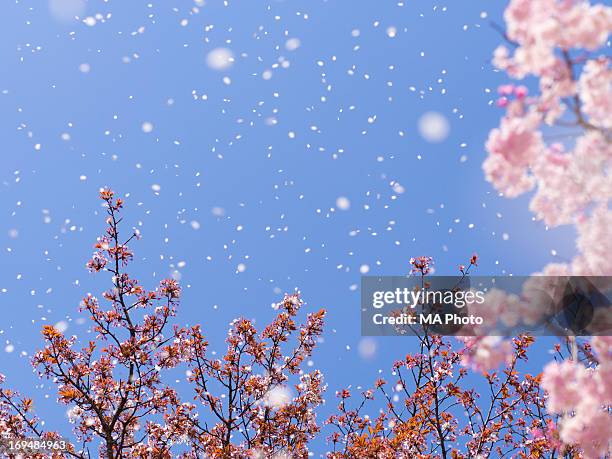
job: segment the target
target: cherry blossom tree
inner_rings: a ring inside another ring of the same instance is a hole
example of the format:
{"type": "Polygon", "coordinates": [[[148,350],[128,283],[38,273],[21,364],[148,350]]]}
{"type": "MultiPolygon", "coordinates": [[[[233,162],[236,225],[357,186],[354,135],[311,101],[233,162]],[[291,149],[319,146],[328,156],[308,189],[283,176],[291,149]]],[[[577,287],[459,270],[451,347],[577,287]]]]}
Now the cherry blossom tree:
{"type": "MultiPolygon", "coordinates": [[[[538,93],[529,95],[526,85],[515,83],[500,85],[498,105],[506,110],[499,127],[491,131],[486,147],[489,154],[483,166],[487,178],[499,192],[510,198],[534,190],[529,209],[549,228],[565,225],[575,226],[577,255],[569,263],[551,263],[541,271],[545,275],[612,276],[612,249],[610,200],[612,196],[610,173],[612,161],[612,77],[608,39],[612,29],[612,7],[574,0],[511,0],[504,14],[506,27],[503,33],[506,42],[495,50],[493,64],[515,81],[533,78],[538,82],[538,93]]],[[[542,386],[548,393],[548,410],[560,415],[558,435],[561,442],[576,446],[586,458],[610,454],[612,390],[610,375],[611,342],[609,337],[596,337],[589,343],[579,347],[574,339],[570,359],[549,364],[544,370],[542,386]],[[578,348],[584,356],[579,359],[578,348]]]]}
{"type": "MultiPolygon", "coordinates": [[[[66,406],[73,433],[66,449],[51,452],[50,457],[99,458],[260,458],[309,457],[315,444],[322,446],[328,440],[330,458],[452,457],[457,458],[503,456],[532,457],[592,457],[602,453],[609,431],[608,412],[602,409],[601,400],[609,396],[610,340],[599,337],[581,348],[581,361],[571,360],[557,345],[558,364],[552,364],[544,374],[528,375],[520,369],[534,340],[528,336],[515,337],[505,349],[493,338],[462,338],[464,347],[427,329],[417,336],[417,351],[395,361],[389,381],[378,379],[372,389],[362,391],[352,406],[354,389],[338,390],[339,404],[322,426],[325,386],[320,370],[306,370],[304,363],[312,354],[323,332],[324,310],[308,313],[302,326],[296,322],[304,303],[298,294],[287,295],[276,306],[276,317],[260,333],[249,319],[239,318],[230,323],[224,356],[209,355],[208,344],[201,326],[182,327],[175,324],[181,290],[176,280],[163,279],[155,290],[147,290],[125,271],[134,258],[129,246],[139,234],[121,235],[123,201],[106,188],[99,193],[107,212],[107,231],[96,241],[95,251],[87,265],[91,271],[110,275],[111,287],[99,300],[87,294],[79,308],[90,317],[95,338],[83,343],[48,325],[41,330],[45,346],[31,360],[41,377],[49,379],[57,389],[58,401],[66,406]],[[187,398],[167,382],[175,370],[185,371],[194,393],[187,398]],[[585,417],[595,414],[596,429],[584,430],[585,417]],[[489,393],[477,391],[472,379],[481,378],[489,393]],[[582,388],[589,388],[589,398],[579,394],[582,388]],[[364,412],[373,409],[376,414],[369,416],[364,412]]],[[[67,430],[41,421],[34,413],[34,399],[0,386],[0,429],[10,436],[60,440],[67,430]]],[[[431,256],[411,259],[411,275],[418,276],[424,288],[433,270],[431,256]]],[[[476,255],[458,269],[464,278],[478,263],[476,255]]],[[[50,456],[36,451],[29,457],[41,458],[50,456]]]]}
{"type": "Polygon", "coordinates": [[[498,128],[491,131],[486,146],[489,155],[483,165],[486,177],[501,194],[511,198],[535,189],[530,206],[536,217],[551,228],[563,225],[575,225],[577,232],[577,255],[570,263],[549,265],[543,269],[544,274],[607,275],[612,273],[610,226],[612,219],[609,203],[612,196],[612,182],[609,176],[612,153],[611,137],[612,133],[612,71],[607,53],[607,41],[612,28],[612,8],[601,4],[591,5],[585,1],[559,0],[512,0],[505,11],[506,43],[495,50],[493,64],[516,81],[535,76],[539,85],[539,93],[530,96],[526,86],[512,83],[500,86],[498,103],[506,112],[498,128]]]}
{"type": "MultiPolygon", "coordinates": [[[[507,342],[493,336],[449,338],[434,334],[429,326],[411,330],[416,334],[418,350],[395,362],[391,369],[391,379],[378,379],[373,387],[356,393],[348,388],[335,393],[339,401],[336,412],[326,420],[333,430],[329,438],[332,448],[328,458],[339,459],[361,457],[384,458],[409,457],[421,458],[538,457],[579,457],[583,454],[575,442],[565,443],[560,440],[555,409],[547,410],[542,374],[526,374],[521,367],[528,361],[528,352],[535,340],[529,335],[518,336],[507,342]],[[474,385],[474,378],[481,378],[481,384],[474,385]]],[[[411,275],[420,276],[422,289],[428,285],[427,276],[433,272],[431,257],[411,258],[411,275]]],[[[468,266],[460,265],[458,270],[464,278],[477,263],[477,256],[473,255],[468,266]]],[[[557,346],[557,357],[563,360],[568,356],[557,346]]],[[[583,350],[588,353],[585,360],[591,357],[587,345],[583,350]]]]}
{"type": "MultiPolygon", "coordinates": [[[[303,304],[298,294],[287,295],[278,305],[277,317],[259,334],[250,320],[241,318],[232,322],[227,339],[227,351],[220,359],[207,355],[208,344],[199,326],[170,328],[182,291],[174,279],[164,279],[155,290],[147,290],[125,271],[134,256],[128,245],[138,236],[135,232],[123,239],[121,231],[123,201],[107,188],[99,193],[107,212],[107,230],[95,243],[95,252],[86,266],[92,271],[111,274],[111,288],[102,295],[103,302],[88,294],[81,302],[80,310],[89,315],[96,337],[80,346],[76,336],[68,337],[52,326],[45,326],[41,332],[46,345],[31,360],[41,377],[51,380],[57,388],[58,401],[68,407],[68,417],[74,425],[74,437],[66,450],[54,452],[52,457],[99,458],[244,457],[269,457],[282,454],[302,456],[307,454],[309,442],[318,431],[315,408],[322,403],[323,380],[320,371],[305,372],[304,361],[312,354],[323,326],[324,310],[308,314],[305,323],[299,327],[295,320],[303,304]],[[185,365],[194,388],[193,403],[182,401],[174,388],[164,382],[164,373],[185,365]]],[[[33,414],[33,400],[0,386],[0,431],[17,439],[26,436],[52,440],[61,439],[57,431],[51,430],[33,414]]],[[[31,457],[47,457],[32,452],[31,457]]]]}
{"type": "Polygon", "coordinates": [[[392,365],[392,380],[379,379],[372,388],[361,392],[352,406],[353,393],[347,389],[338,392],[338,412],[327,420],[335,429],[330,438],[334,450],[327,456],[333,459],[363,457],[381,458],[410,457],[428,458],[511,457],[569,457],[575,450],[560,445],[552,428],[553,422],[545,410],[543,393],[538,375],[522,374],[517,369],[520,362],[527,359],[527,350],[534,340],[526,335],[513,340],[510,362],[499,371],[484,373],[485,385],[489,390],[482,394],[468,383],[468,369],[462,366],[463,351],[454,350],[450,339],[425,333],[418,336],[418,351],[407,355],[392,365]],[[385,403],[376,416],[365,415],[369,405],[377,396],[385,403]]]}

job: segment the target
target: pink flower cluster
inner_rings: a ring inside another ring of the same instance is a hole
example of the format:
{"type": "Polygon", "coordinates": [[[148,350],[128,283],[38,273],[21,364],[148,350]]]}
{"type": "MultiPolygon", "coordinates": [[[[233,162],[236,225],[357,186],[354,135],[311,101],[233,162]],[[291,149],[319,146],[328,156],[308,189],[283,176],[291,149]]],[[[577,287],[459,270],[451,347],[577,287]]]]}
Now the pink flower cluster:
{"type": "Polygon", "coordinates": [[[475,371],[488,372],[497,369],[500,365],[509,363],[513,355],[513,351],[511,342],[496,336],[485,336],[483,337],[456,337],[465,344],[465,349],[462,351],[461,364],[475,371]]]}
{"type": "Polygon", "coordinates": [[[586,1],[558,0],[512,0],[505,12],[504,17],[506,22],[508,39],[517,45],[512,56],[505,46],[500,46],[495,52],[495,64],[500,68],[506,70],[512,77],[522,78],[530,74],[541,76],[554,67],[558,58],[555,52],[557,48],[565,50],[572,48],[583,48],[590,51],[594,51],[605,44],[612,27],[612,9],[603,5],[591,5],[586,1]]]}
{"type": "Polygon", "coordinates": [[[434,270],[433,265],[433,258],[426,256],[420,256],[415,258],[411,258],[409,262],[412,267],[411,270],[411,274],[416,274],[425,275],[433,273],[434,270]]]}
{"type": "Polygon", "coordinates": [[[600,58],[595,60],[590,60],[586,63],[578,84],[578,88],[584,111],[594,123],[608,129],[612,128],[612,71],[609,67],[609,61],[605,58],[600,58]]]}
{"type": "MultiPolygon", "coordinates": [[[[484,162],[483,167],[487,180],[491,181],[497,188],[509,197],[514,197],[532,189],[535,184],[534,178],[528,174],[528,167],[541,153],[545,149],[541,134],[537,129],[542,120],[537,113],[533,112],[525,116],[506,117],[502,119],[500,127],[491,131],[489,138],[486,144],[486,148],[490,155],[484,162]]],[[[510,104],[510,107],[515,108],[515,104],[510,104]]]]}
{"type": "Polygon", "coordinates": [[[578,235],[577,246],[580,253],[574,260],[572,264],[572,272],[581,275],[610,275],[612,272],[612,238],[610,237],[612,226],[612,212],[606,207],[600,205],[592,214],[589,218],[582,219],[577,223],[578,235]]]}
{"type": "Polygon", "coordinates": [[[505,84],[507,85],[502,85],[498,88],[498,92],[500,96],[497,103],[498,107],[507,107],[512,97],[516,97],[517,100],[522,100],[528,95],[528,90],[526,86],[521,85],[517,86],[510,84],[505,84]]]}
{"type": "Polygon", "coordinates": [[[592,339],[592,347],[596,351],[599,365],[595,368],[587,368],[583,364],[571,361],[549,363],[545,368],[541,386],[548,392],[547,407],[549,411],[562,415],[559,425],[559,432],[560,438],[564,443],[581,446],[585,458],[597,458],[611,453],[610,444],[612,437],[612,414],[608,411],[612,401],[612,337],[596,337],[592,339]]]}
{"type": "Polygon", "coordinates": [[[498,128],[491,130],[486,146],[489,155],[482,165],[486,178],[498,191],[511,198],[535,189],[529,209],[548,226],[575,225],[578,233],[576,258],[563,266],[555,265],[555,270],[578,275],[611,275],[612,271],[610,232],[612,221],[610,202],[612,198],[612,181],[609,174],[612,167],[612,78],[611,60],[602,51],[612,30],[612,7],[579,0],[511,0],[504,14],[507,30],[506,37],[513,46],[512,52],[505,44],[494,51],[493,64],[512,78],[521,79],[531,75],[539,79],[539,95],[528,95],[526,87],[509,84],[500,85],[498,105],[507,111],[498,128]]]}

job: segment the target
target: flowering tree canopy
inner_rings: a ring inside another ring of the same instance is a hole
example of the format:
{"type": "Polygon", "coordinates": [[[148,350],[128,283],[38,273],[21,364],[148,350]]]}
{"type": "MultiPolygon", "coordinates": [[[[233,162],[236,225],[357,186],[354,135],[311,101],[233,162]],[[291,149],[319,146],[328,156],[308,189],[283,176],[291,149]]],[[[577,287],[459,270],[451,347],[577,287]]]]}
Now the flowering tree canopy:
{"type": "MultiPolygon", "coordinates": [[[[95,338],[83,344],[52,326],[42,328],[45,346],[31,360],[41,377],[53,380],[59,402],[67,406],[73,433],[67,449],[53,453],[52,457],[148,458],[199,457],[254,458],[308,457],[316,441],[328,440],[330,458],[376,457],[470,457],[515,453],[527,458],[555,452],[571,455],[576,446],[561,444],[555,425],[555,413],[569,409],[588,412],[597,401],[597,385],[608,373],[607,359],[591,374],[581,366],[580,385],[592,384],[595,394],[590,401],[566,389],[562,395],[555,392],[549,402],[552,415],[546,411],[541,375],[520,374],[519,363],[526,360],[533,338],[525,336],[515,338],[503,354],[506,361],[500,363],[495,355],[487,362],[472,353],[476,344],[480,354],[499,345],[494,342],[467,343],[466,349],[454,350],[450,340],[424,331],[418,338],[418,350],[394,362],[390,382],[380,378],[370,390],[362,391],[358,405],[351,406],[351,389],[338,390],[339,404],[323,424],[320,417],[325,387],[320,370],[307,371],[303,363],[311,356],[323,331],[324,310],[309,313],[301,326],[295,322],[303,303],[298,294],[287,295],[276,307],[276,318],[259,333],[251,321],[240,317],[231,323],[223,357],[209,356],[207,341],[200,326],[169,328],[176,315],[181,291],[176,280],[163,279],[155,290],[147,290],[125,271],[134,258],[128,244],[138,237],[133,233],[124,239],[121,232],[123,202],[106,188],[100,195],[107,209],[107,230],[95,243],[95,252],[86,266],[92,271],[111,275],[111,289],[103,293],[102,301],[88,294],[79,308],[90,317],[95,338]],[[505,363],[499,371],[483,372],[490,394],[481,396],[466,380],[475,361],[490,367],[505,363]],[[183,367],[194,390],[187,400],[168,381],[172,371],[183,367]],[[370,417],[363,412],[374,407],[379,413],[370,417]]],[[[33,399],[0,387],[0,426],[9,436],[58,440],[67,429],[51,430],[33,414],[33,399]]],[[[411,259],[411,273],[426,282],[434,264],[430,256],[411,259]]],[[[545,375],[544,384],[551,388],[578,363],[567,362],[545,375]]],[[[460,270],[464,277],[478,264],[476,254],[460,270]]],[[[579,427],[572,428],[573,443],[583,442],[579,427]]],[[[596,350],[603,360],[602,341],[598,341],[596,350]]]]}
{"type": "Polygon", "coordinates": [[[516,81],[535,76],[539,85],[539,94],[529,95],[525,85],[507,84],[500,86],[498,104],[506,110],[499,127],[491,131],[486,146],[489,155],[483,166],[487,178],[504,196],[513,197],[535,189],[530,206],[536,217],[548,226],[575,225],[578,233],[576,258],[569,264],[551,264],[544,269],[544,274],[604,275],[612,273],[612,243],[608,232],[612,224],[612,214],[609,209],[612,187],[609,172],[612,159],[612,71],[606,45],[612,28],[612,8],[600,4],[592,5],[584,1],[546,0],[540,1],[512,0],[505,12],[507,43],[498,47],[494,54],[494,65],[516,81]]]}
{"type": "MultiPolygon", "coordinates": [[[[493,64],[516,81],[532,77],[537,80],[539,92],[529,96],[526,86],[512,83],[500,86],[498,104],[506,110],[499,127],[491,131],[486,147],[489,154],[483,166],[487,179],[502,193],[510,198],[535,189],[530,203],[530,210],[549,227],[574,224],[577,234],[577,255],[570,263],[551,263],[542,270],[544,275],[612,275],[611,209],[612,185],[610,170],[612,163],[612,73],[608,38],[612,30],[612,7],[583,1],[561,0],[511,0],[505,12],[506,30],[504,34],[507,43],[495,49],[493,64]]],[[[549,394],[548,407],[551,412],[562,415],[559,430],[561,442],[580,445],[586,457],[597,457],[609,453],[612,425],[609,409],[612,404],[612,383],[610,377],[612,342],[609,337],[596,337],[590,343],[595,353],[587,352],[587,361],[598,366],[589,368],[575,358],[561,363],[551,363],[545,369],[541,385],[549,394]]]]}
{"type": "MultiPolygon", "coordinates": [[[[322,331],[324,310],[309,314],[301,327],[294,321],[303,304],[298,294],[288,295],[279,303],[277,316],[260,334],[248,319],[237,319],[231,324],[227,340],[227,351],[220,359],[207,355],[208,344],[199,326],[169,328],[169,322],[175,316],[181,289],[174,279],[164,279],[155,290],[146,290],[125,271],[133,256],[128,244],[137,237],[135,233],[123,240],[120,231],[122,201],[108,188],[99,193],[107,209],[106,232],[95,244],[96,251],[86,266],[93,272],[105,271],[111,274],[112,288],[103,293],[104,304],[89,294],[83,299],[80,310],[89,314],[97,338],[77,349],[77,337],[68,337],[51,325],[42,329],[45,346],[31,361],[42,377],[50,379],[57,385],[58,401],[69,406],[69,419],[74,425],[74,440],[66,451],[56,453],[57,457],[90,457],[93,451],[99,451],[100,458],[241,457],[266,457],[286,451],[302,456],[307,450],[307,444],[318,431],[314,409],[322,403],[323,382],[320,371],[305,372],[303,368],[304,360],[310,356],[322,331]],[[176,390],[164,383],[164,371],[169,371],[180,364],[185,365],[194,390],[193,403],[181,401],[176,390]]],[[[0,429],[12,436],[34,435],[43,439],[60,439],[60,433],[43,429],[42,424],[32,413],[33,400],[10,390],[0,388],[0,429]]]]}

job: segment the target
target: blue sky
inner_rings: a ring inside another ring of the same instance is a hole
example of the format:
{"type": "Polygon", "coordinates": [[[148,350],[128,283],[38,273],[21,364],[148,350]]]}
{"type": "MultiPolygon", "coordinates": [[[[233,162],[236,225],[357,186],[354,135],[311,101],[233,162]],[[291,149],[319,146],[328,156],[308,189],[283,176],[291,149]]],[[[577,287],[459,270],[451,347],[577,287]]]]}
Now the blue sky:
{"type": "Polygon", "coordinates": [[[367,359],[359,353],[359,273],[398,275],[406,273],[410,256],[433,255],[439,274],[451,274],[476,251],[480,256],[478,274],[530,274],[550,261],[572,258],[574,247],[570,230],[547,231],[527,210],[528,197],[512,200],[501,199],[484,179],[480,165],[485,157],[483,143],[503,113],[494,105],[496,87],[507,80],[488,63],[500,37],[489,21],[500,23],[504,2],[354,1],[207,1],[203,7],[192,1],[87,1],[80,20],[63,20],[41,0],[21,1],[4,4],[0,22],[0,137],[2,144],[0,246],[0,371],[7,375],[9,386],[34,393],[42,413],[64,413],[49,385],[40,386],[27,361],[41,344],[39,329],[45,323],[67,322],[68,332],[83,336],[87,330],[76,311],[80,299],[87,291],[98,294],[108,286],[106,278],[88,274],[84,265],[103,226],[96,190],[107,185],[126,197],[126,224],[140,228],[144,238],[135,244],[134,274],[149,288],[168,274],[180,277],[184,292],[178,322],[202,323],[214,348],[221,350],[228,321],[239,315],[255,318],[260,326],[272,317],[271,304],[298,287],[311,309],[329,309],[326,337],[312,361],[325,372],[331,395],[339,386],[370,384],[394,359],[414,349],[411,339],[378,339],[376,356],[367,359]],[[430,111],[441,113],[450,124],[449,136],[439,143],[426,142],[418,131],[418,118],[430,111]],[[220,46],[232,50],[236,62],[225,70],[216,70],[207,65],[206,54],[220,46]],[[347,210],[336,209],[339,196],[351,203],[347,210]],[[298,38],[300,47],[288,51],[287,40],[298,38]],[[151,123],[151,132],[143,131],[143,123],[151,123]]]}

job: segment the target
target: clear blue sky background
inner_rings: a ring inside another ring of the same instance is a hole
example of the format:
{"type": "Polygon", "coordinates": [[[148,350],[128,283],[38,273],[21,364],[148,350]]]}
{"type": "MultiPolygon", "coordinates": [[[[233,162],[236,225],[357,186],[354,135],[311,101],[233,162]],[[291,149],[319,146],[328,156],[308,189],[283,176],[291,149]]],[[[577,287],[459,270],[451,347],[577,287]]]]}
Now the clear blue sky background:
{"type": "MultiPolygon", "coordinates": [[[[77,305],[86,291],[98,294],[109,286],[104,276],[89,275],[84,268],[94,241],[104,227],[96,191],[107,184],[127,197],[126,223],[140,228],[144,238],[136,244],[135,275],[150,288],[165,275],[179,275],[185,291],[178,319],[182,323],[202,322],[214,349],[221,350],[228,322],[239,314],[255,318],[260,326],[273,316],[271,304],[298,287],[311,309],[326,307],[329,311],[325,339],[312,361],[325,372],[331,398],[336,387],[369,384],[398,357],[416,349],[410,339],[378,339],[376,356],[367,360],[359,354],[359,267],[369,265],[369,274],[406,274],[410,256],[434,255],[439,274],[451,274],[476,251],[480,256],[479,274],[530,274],[550,261],[571,258],[574,250],[572,233],[563,229],[547,232],[527,211],[527,198],[508,200],[498,197],[482,175],[483,144],[502,113],[494,104],[496,86],[507,80],[490,66],[490,57],[501,38],[488,22],[502,23],[503,2],[477,1],[306,1],[209,1],[194,15],[192,1],[89,0],[84,16],[104,15],[92,28],[80,21],[61,22],[50,13],[45,0],[18,1],[4,3],[0,20],[0,138],[3,156],[0,177],[0,371],[8,375],[8,385],[33,394],[42,413],[64,415],[65,408],[56,406],[54,389],[46,383],[40,386],[27,361],[40,344],[40,326],[66,320],[69,332],[84,337],[88,325],[78,322],[77,305]],[[417,131],[418,118],[428,110],[443,113],[450,124],[450,135],[442,143],[427,143],[417,131]],[[222,45],[233,50],[237,62],[221,72],[206,66],[206,53],[222,45]],[[350,210],[334,210],[339,196],[350,199],[350,210]],[[298,38],[302,45],[292,52],[284,48],[288,38],[298,38]],[[153,123],[153,132],[143,133],[142,123],[153,123]],[[404,187],[405,193],[394,192],[394,180],[404,187]],[[396,37],[388,37],[387,28],[396,27],[396,37]]],[[[546,356],[544,349],[534,357],[540,364],[546,356]]]]}

